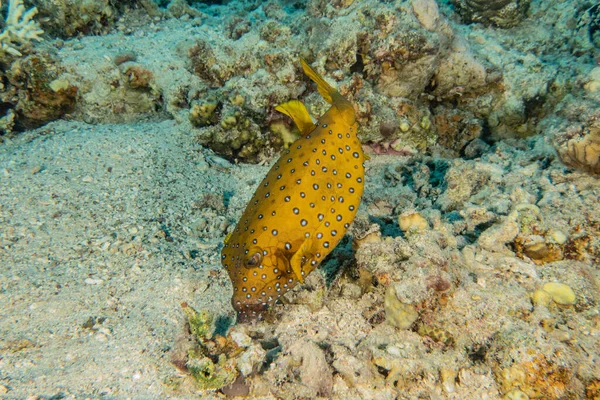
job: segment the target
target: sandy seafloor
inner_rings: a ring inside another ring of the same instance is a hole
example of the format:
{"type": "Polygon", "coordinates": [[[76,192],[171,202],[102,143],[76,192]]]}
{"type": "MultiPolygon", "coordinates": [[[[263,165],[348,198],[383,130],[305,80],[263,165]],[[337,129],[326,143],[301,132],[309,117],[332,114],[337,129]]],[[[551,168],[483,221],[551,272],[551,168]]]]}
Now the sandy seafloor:
{"type": "Polygon", "coordinates": [[[190,204],[202,194],[226,187],[239,191],[253,175],[259,175],[260,168],[248,166],[233,173],[224,173],[210,167],[200,149],[179,132],[172,122],[98,127],[68,122],[59,122],[45,127],[42,135],[25,135],[2,149],[2,194],[1,311],[0,327],[3,353],[0,363],[3,381],[11,390],[4,394],[11,398],[71,394],[78,398],[108,395],[144,398],[159,397],[164,393],[163,380],[175,372],[167,357],[176,337],[185,327],[179,303],[192,300],[194,305],[219,310],[230,307],[228,279],[220,267],[217,247],[221,238],[205,241],[195,238],[190,229],[199,214],[190,204]],[[189,252],[198,249],[202,256],[191,260],[189,252]],[[83,327],[91,317],[97,323],[83,327]]]}
{"type": "MultiPolygon", "coordinates": [[[[374,228],[364,221],[377,222],[381,230],[344,263],[370,270],[377,287],[369,288],[347,277],[339,277],[324,296],[318,275],[291,295],[288,304],[276,306],[275,318],[241,329],[254,339],[277,339],[283,352],[246,382],[257,398],[492,399],[557,398],[573,399],[600,396],[600,284],[599,249],[600,181],[594,176],[569,169],[560,162],[548,138],[540,137],[500,140],[471,159],[373,155],[366,165],[366,185],[355,236],[374,228]],[[534,225],[568,256],[538,264],[515,249],[514,239],[534,225]],[[407,330],[385,323],[385,285],[395,286],[400,300],[418,310],[419,320],[407,330]],[[568,285],[577,296],[574,304],[559,304],[551,299],[533,304],[531,295],[551,281],[568,285]],[[427,222],[425,231],[400,235],[397,216],[409,210],[421,211],[427,222]],[[448,333],[452,341],[439,339],[448,333]]],[[[187,125],[172,121],[97,125],[61,120],[7,139],[0,147],[0,397],[9,399],[110,398],[224,398],[222,392],[201,392],[189,376],[173,367],[173,352],[188,330],[181,303],[216,313],[225,326],[236,318],[230,305],[231,283],[218,258],[227,227],[235,223],[269,165],[232,164],[199,144],[187,125]]],[[[155,77],[166,88],[186,79],[176,47],[187,28],[167,20],[158,34],[151,28],[137,36],[139,62],[163,74],[155,77]]],[[[85,44],[64,46],[60,58],[82,76],[92,76],[110,63],[104,58],[132,45],[120,34],[73,40],[85,44]]],[[[344,260],[343,248],[335,257],[344,260]]]]}

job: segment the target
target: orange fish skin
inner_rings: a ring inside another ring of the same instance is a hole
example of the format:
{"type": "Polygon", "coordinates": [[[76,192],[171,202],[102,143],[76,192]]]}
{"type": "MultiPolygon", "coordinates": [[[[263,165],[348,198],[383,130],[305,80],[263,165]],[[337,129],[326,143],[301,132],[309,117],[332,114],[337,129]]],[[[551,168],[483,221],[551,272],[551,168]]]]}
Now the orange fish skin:
{"type": "Polygon", "coordinates": [[[342,238],[356,215],[364,189],[364,155],[357,134],[358,125],[355,121],[353,106],[335,90],[332,94],[332,107],[321,117],[312,130],[305,129],[304,135],[290,146],[273,166],[261,182],[234,230],[226,240],[221,254],[222,262],[228,273],[233,285],[232,305],[238,312],[238,321],[246,321],[257,317],[281,296],[314,270],[336,246],[342,238]]]}

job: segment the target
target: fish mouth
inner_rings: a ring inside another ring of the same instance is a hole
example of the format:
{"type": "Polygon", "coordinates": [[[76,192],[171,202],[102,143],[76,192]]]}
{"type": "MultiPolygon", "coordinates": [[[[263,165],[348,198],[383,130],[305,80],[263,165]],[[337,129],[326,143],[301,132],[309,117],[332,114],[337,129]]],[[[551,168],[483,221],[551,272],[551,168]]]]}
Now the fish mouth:
{"type": "Polygon", "coordinates": [[[237,312],[237,321],[241,323],[250,322],[256,320],[262,319],[264,312],[269,308],[267,304],[262,302],[248,303],[241,302],[241,304],[236,304],[238,300],[233,297],[232,302],[233,307],[237,312]]]}

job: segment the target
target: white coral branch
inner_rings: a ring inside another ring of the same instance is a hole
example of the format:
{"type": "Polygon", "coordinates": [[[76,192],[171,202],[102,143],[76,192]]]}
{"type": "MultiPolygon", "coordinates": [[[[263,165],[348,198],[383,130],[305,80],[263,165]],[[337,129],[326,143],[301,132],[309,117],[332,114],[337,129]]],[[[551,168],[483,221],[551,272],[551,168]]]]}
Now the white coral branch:
{"type": "Polygon", "coordinates": [[[0,34],[0,54],[4,52],[17,56],[23,55],[20,51],[29,46],[33,40],[43,40],[40,36],[43,32],[39,25],[33,18],[37,12],[36,6],[27,11],[21,0],[10,0],[7,16],[4,29],[0,34]]]}

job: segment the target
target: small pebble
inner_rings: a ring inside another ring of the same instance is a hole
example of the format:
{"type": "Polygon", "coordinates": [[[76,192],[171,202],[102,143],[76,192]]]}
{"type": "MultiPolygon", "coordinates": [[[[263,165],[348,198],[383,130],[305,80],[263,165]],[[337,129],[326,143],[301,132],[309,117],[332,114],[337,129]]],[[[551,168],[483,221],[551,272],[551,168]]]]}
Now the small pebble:
{"type": "Polygon", "coordinates": [[[429,225],[427,221],[421,214],[417,213],[411,213],[407,214],[399,215],[398,221],[400,228],[404,233],[410,230],[414,230],[422,232],[429,228],[429,225]]]}
{"type": "Polygon", "coordinates": [[[563,305],[572,305],[576,303],[576,295],[570,287],[565,284],[554,282],[544,284],[542,290],[548,293],[552,296],[552,300],[558,304],[563,305]]]}
{"type": "Polygon", "coordinates": [[[509,392],[505,395],[505,399],[508,400],[527,400],[529,399],[528,395],[521,391],[517,389],[514,389],[509,392]]]}
{"type": "Polygon", "coordinates": [[[92,176],[88,175],[82,178],[82,180],[83,182],[88,183],[92,183],[94,180],[92,176]]]}
{"type": "Polygon", "coordinates": [[[552,296],[547,292],[543,290],[537,290],[532,293],[531,298],[532,301],[535,306],[548,306],[551,300],[552,300],[552,296]]]}
{"type": "Polygon", "coordinates": [[[558,330],[551,333],[553,338],[561,342],[567,342],[571,340],[571,336],[569,333],[569,332],[558,330]]]}
{"type": "Polygon", "coordinates": [[[456,385],[457,373],[455,370],[447,368],[442,368],[440,371],[440,376],[444,389],[448,393],[452,393],[456,391],[456,385]]]}
{"type": "Polygon", "coordinates": [[[94,336],[96,340],[102,342],[106,342],[108,339],[106,335],[101,333],[99,333],[94,336]]]}
{"type": "Polygon", "coordinates": [[[114,58],[114,62],[116,65],[120,65],[126,62],[135,61],[137,60],[137,57],[135,53],[131,51],[126,51],[116,55],[114,58]]]}
{"type": "Polygon", "coordinates": [[[561,231],[552,231],[550,235],[550,238],[556,243],[560,245],[565,244],[568,239],[567,235],[561,231]]]}
{"type": "Polygon", "coordinates": [[[394,356],[398,357],[402,357],[402,353],[401,349],[395,346],[389,346],[386,348],[386,352],[391,355],[394,356]]]}

